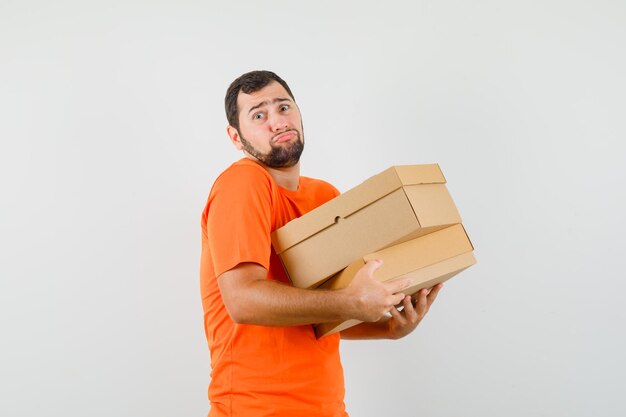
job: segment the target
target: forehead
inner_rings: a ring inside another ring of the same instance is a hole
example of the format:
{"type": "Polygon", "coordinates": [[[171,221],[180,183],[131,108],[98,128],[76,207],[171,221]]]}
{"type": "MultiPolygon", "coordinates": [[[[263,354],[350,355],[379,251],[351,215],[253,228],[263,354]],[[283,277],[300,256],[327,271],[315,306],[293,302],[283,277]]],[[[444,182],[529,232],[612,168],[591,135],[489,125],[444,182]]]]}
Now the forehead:
{"type": "Polygon", "coordinates": [[[277,82],[273,81],[270,84],[259,90],[250,94],[243,93],[243,91],[239,91],[237,102],[239,110],[244,112],[253,107],[265,102],[271,103],[274,99],[288,98],[286,99],[292,100],[290,96],[283,86],[277,82]]]}

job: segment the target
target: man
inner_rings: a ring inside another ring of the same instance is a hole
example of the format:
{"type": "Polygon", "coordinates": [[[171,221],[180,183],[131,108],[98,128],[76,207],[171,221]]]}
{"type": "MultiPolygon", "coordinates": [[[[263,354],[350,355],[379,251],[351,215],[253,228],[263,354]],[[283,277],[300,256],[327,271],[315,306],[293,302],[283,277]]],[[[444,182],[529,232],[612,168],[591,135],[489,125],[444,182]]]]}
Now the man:
{"type": "Polygon", "coordinates": [[[280,77],[270,71],[254,71],[237,78],[230,86],[224,99],[228,123],[227,132],[232,144],[246,156],[229,167],[215,181],[202,217],[201,287],[206,335],[211,353],[210,416],[256,417],[261,416],[345,416],[343,372],[339,356],[339,338],[399,338],[413,331],[434,301],[441,286],[419,292],[415,301],[401,292],[411,281],[404,279],[382,284],[371,277],[380,265],[379,261],[367,262],[347,288],[335,291],[307,290],[293,287],[271,245],[271,232],[338,195],[338,191],[326,182],[301,176],[299,159],[304,147],[304,137],[300,112],[290,88],[280,77]],[[356,319],[365,323],[316,341],[311,323],[356,319]],[[393,307],[402,303],[402,312],[393,307]]]}

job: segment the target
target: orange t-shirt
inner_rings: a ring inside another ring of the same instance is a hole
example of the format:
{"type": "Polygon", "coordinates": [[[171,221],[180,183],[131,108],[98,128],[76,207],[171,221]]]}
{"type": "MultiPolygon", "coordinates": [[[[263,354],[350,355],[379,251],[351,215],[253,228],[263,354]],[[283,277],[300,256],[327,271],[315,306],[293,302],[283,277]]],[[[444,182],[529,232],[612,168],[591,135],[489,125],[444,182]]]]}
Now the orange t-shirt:
{"type": "Polygon", "coordinates": [[[339,192],[329,183],[300,176],[298,191],[291,191],[279,186],[261,165],[246,157],[230,166],[215,181],[202,217],[201,289],[205,330],[211,356],[211,381],[209,387],[211,406],[210,417],[257,417],[266,416],[303,417],[320,416],[345,417],[343,370],[339,358],[339,334],[333,335],[317,340],[311,325],[280,327],[238,324],[232,321],[223,304],[216,277],[243,262],[255,262],[268,270],[267,279],[290,283],[280,261],[271,246],[270,232],[337,196],[339,192]]]}

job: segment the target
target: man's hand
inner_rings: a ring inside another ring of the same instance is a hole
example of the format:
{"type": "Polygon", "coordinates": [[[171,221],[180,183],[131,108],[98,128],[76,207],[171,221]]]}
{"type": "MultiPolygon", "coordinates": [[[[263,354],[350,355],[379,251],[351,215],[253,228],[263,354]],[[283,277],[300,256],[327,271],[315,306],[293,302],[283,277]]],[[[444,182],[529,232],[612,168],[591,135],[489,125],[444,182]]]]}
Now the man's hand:
{"type": "Polygon", "coordinates": [[[392,307],[390,311],[392,317],[387,321],[390,339],[398,339],[407,335],[413,331],[421,321],[427,313],[430,307],[435,300],[443,284],[439,284],[429,290],[423,289],[415,294],[415,307],[413,304],[413,298],[409,296],[404,297],[402,304],[404,309],[400,312],[396,307],[392,307]]]}
{"type": "Polygon", "coordinates": [[[382,261],[378,260],[368,261],[359,271],[358,271],[348,287],[343,290],[347,296],[347,300],[353,300],[352,305],[348,306],[350,310],[350,317],[366,322],[374,322],[379,320],[387,313],[395,310],[395,305],[400,303],[406,297],[401,291],[406,288],[411,284],[411,278],[400,279],[388,282],[380,282],[373,278],[373,272],[382,265],[382,261]]]}
{"type": "Polygon", "coordinates": [[[341,331],[341,337],[344,339],[397,339],[405,336],[413,331],[424,317],[430,308],[443,284],[439,284],[429,290],[427,289],[422,289],[412,297],[406,296],[402,301],[403,309],[400,313],[394,306],[390,311],[391,317],[385,317],[374,323],[369,323],[365,322],[341,331]]]}

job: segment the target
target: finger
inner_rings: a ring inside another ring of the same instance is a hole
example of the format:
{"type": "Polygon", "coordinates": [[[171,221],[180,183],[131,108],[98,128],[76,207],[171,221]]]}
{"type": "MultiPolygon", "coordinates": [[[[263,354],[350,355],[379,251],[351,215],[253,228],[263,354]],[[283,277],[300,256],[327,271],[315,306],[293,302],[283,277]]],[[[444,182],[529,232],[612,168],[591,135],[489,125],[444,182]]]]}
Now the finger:
{"type": "Polygon", "coordinates": [[[427,289],[421,289],[418,293],[416,303],[416,309],[418,316],[422,316],[425,315],[428,309],[427,297],[428,291],[427,289]]]}
{"type": "Polygon", "coordinates": [[[414,306],[416,306],[420,297],[422,294],[424,289],[420,289],[412,295],[412,301],[414,306]]]}
{"type": "Polygon", "coordinates": [[[384,282],[383,284],[388,291],[392,293],[395,293],[403,290],[410,286],[412,282],[412,278],[400,278],[402,279],[398,279],[390,281],[384,282]]]}
{"type": "Polygon", "coordinates": [[[403,308],[404,315],[409,321],[414,322],[418,320],[418,316],[413,306],[411,296],[407,296],[403,299],[403,303],[404,309],[403,308]]]}
{"type": "Polygon", "coordinates": [[[397,305],[401,303],[405,296],[405,294],[401,293],[395,293],[397,294],[392,294],[388,299],[388,304],[393,306],[397,305]]]}
{"type": "Polygon", "coordinates": [[[428,306],[432,305],[432,304],[435,300],[436,299],[439,292],[443,286],[441,283],[432,288],[428,294],[427,299],[428,306]]]}
{"type": "Polygon", "coordinates": [[[367,261],[365,265],[361,268],[367,273],[367,275],[371,277],[376,270],[382,265],[383,261],[378,259],[374,260],[371,260],[367,261]]]}
{"type": "Polygon", "coordinates": [[[389,312],[394,319],[400,324],[404,324],[406,321],[402,314],[394,307],[392,307],[389,312]]]}

